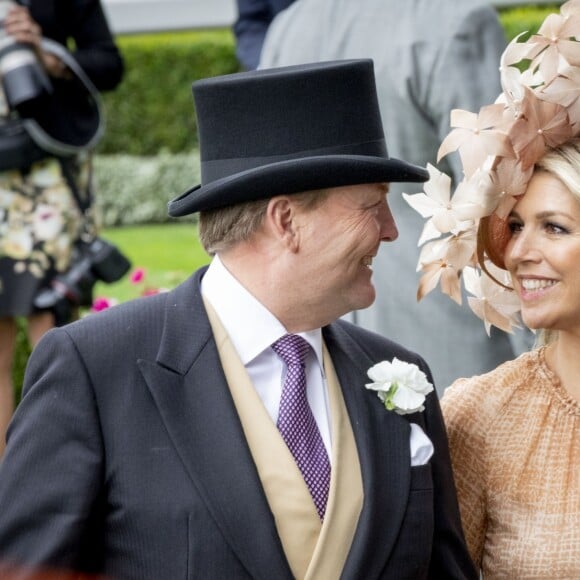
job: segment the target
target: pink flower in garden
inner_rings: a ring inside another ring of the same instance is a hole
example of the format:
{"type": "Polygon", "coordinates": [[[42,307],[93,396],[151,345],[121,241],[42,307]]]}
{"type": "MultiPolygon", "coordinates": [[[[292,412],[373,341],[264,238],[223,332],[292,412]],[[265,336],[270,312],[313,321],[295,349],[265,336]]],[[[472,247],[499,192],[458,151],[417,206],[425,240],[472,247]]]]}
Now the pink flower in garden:
{"type": "Polygon", "coordinates": [[[96,297],[93,302],[91,309],[91,311],[96,312],[100,312],[107,309],[113,305],[113,301],[106,297],[96,297]]]}
{"type": "Polygon", "coordinates": [[[146,273],[145,269],[143,268],[137,268],[131,273],[130,278],[130,282],[133,284],[138,284],[144,280],[146,273]]]}

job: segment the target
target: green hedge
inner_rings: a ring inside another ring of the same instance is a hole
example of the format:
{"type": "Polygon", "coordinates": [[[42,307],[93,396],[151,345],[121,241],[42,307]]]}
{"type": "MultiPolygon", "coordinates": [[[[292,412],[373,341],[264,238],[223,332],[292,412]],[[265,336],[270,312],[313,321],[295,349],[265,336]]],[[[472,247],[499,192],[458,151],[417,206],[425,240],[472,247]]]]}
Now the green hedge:
{"type": "Polygon", "coordinates": [[[499,16],[507,38],[511,40],[519,34],[523,32],[528,32],[522,37],[522,41],[528,38],[531,34],[535,34],[538,30],[545,17],[550,13],[559,11],[559,7],[561,3],[553,3],[555,4],[523,6],[503,9],[499,11],[499,16]]]}
{"type": "MultiPolygon", "coordinates": [[[[171,221],[167,213],[167,202],[201,181],[198,156],[195,149],[189,153],[170,154],[165,152],[155,156],[141,157],[122,154],[112,155],[100,155],[96,157],[94,168],[97,214],[103,226],[109,227],[147,223],[159,223],[171,221]]],[[[180,218],[180,222],[186,219],[194,220],[194,216],[190,218],[180,218]]]]}
{"type": "Polygon", "coordinates": [[[104,107],[107,125],[105,135],[98,148],[98,152],[105,154],[121,152],[132,155],[154,155],[164,150],[173,153],[187,151],[197,144],[196,126],[191,89],[192,82],[198,79],[239,71],[239,66],[235,54],[233,35],[228,29],[207,31],[181,32],[118,37],[117,41],[125,61],[126,71],[123,81],[115,91],[103,95],[104,107]]]}

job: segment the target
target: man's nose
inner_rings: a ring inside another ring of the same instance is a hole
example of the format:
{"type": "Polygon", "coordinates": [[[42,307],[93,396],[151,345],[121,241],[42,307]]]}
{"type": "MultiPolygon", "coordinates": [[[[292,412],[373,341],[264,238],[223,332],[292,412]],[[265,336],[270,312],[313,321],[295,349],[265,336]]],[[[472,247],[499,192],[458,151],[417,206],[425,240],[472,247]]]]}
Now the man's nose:
{"type": "Polygon", "coordinates": [[[396,240],[398,236],[398,230],[394,218],[390,209],[386,202],[381,210],[380,217],[381,237],[381,241],[390,242],[396,240]]]}

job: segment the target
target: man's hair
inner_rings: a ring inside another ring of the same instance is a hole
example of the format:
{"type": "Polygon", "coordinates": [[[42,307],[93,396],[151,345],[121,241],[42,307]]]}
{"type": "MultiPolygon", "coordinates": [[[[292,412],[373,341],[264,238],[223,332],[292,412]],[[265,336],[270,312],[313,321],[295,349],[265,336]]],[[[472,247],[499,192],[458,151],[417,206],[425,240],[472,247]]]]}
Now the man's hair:
{"type": "MultiPolygon", "coordinates": [[[[230,249],[239,243],[250,239],[261,227],[269,203],[271,198],[268,198],[200,212],[199,221],[199,234],[200,240],[207,253],[211,255],[230,249]]],[[[330,190],[324,189],[292,194],[292,198],[307,211],[316,209],[328,196],[330,190]]]]}

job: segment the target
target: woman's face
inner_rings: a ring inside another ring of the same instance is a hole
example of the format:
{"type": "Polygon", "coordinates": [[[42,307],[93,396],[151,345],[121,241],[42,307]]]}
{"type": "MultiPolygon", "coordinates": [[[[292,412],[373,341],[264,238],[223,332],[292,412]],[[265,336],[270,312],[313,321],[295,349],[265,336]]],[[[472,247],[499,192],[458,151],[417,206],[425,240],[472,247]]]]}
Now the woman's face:
{"type": "Polygon", "coordinates": [[[536,172],[531,180],[525,195],[518,201],[508,219],[511,235],[505,253],[505,262],[521,301],[521,312],[524,323],[529,327],[565,331],[580,332],[580,202],[560,180],[545,172],[536,172]]]}

